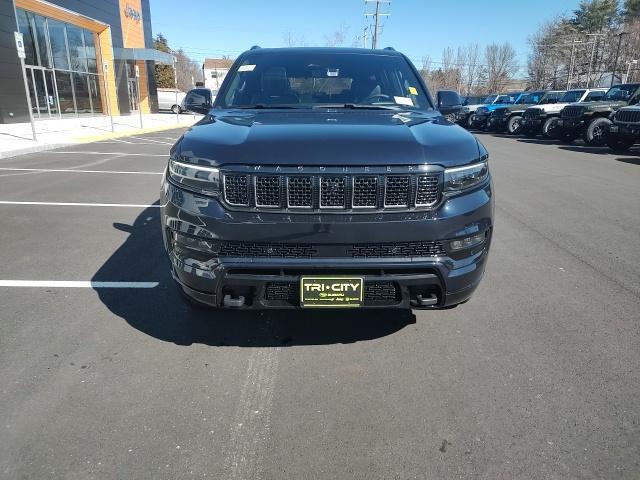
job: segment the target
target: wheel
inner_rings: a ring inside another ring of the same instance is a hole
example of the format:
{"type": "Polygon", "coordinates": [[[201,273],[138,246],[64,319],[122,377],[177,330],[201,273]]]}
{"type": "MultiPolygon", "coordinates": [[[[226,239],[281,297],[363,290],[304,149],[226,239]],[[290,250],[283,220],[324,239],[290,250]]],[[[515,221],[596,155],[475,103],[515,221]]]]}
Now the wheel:
{"type": "Polygon", "coordinates": [[[634,144],[633,140],[614,138],[610,138],[607,142],[608,147],[613,151],[617,153],[621,153],[626,151],[631,148],[634,144]]]}
{"type": "Polygon", "coordinates": [[[522,116],[518,115],[514,115],[509,118],[507,125],[507,130],[509,134],[513,135],[517,135],[520,133],[521,127],[522,116]]]}
{"type": "Polygon", "coordinates": [[[171,112],[175,114],[179,114],[182,113],[182,110],[180,106],[178,105],[173,105],[171,108],[171,112]]]}
{"type": "Polygon", "coordinates": [[[469,114],[466,120],[466,125],[467,129],[472,129],[473,127],[472,116],[473,115],[469,114]]]}
{"type": "Polygon", "coordinates": [[[586,144],[592,146],[601,146],[605,145],[611,123],[609,119],[600,117],[591,121],[584,132],[583,137],[586,144]]]}
{"type": "Polygon", "coordinates": [[[557,117],[551,117],[545,121],[542,127],[542,133],[543,137],[551,139],[556,138],[557,126],[557,117]]]}

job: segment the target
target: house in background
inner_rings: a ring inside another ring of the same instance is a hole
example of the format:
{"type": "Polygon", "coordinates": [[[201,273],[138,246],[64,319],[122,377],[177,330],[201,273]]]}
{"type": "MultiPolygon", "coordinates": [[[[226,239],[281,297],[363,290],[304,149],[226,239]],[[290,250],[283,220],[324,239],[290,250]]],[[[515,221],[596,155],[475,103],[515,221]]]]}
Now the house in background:
{"type": "Polygon", "coordinates": [[[233,59],[223,58],[216,59],[206,58],[203,65],[204,86],[213,90],[218,90],[234,61],[233,59]]]}

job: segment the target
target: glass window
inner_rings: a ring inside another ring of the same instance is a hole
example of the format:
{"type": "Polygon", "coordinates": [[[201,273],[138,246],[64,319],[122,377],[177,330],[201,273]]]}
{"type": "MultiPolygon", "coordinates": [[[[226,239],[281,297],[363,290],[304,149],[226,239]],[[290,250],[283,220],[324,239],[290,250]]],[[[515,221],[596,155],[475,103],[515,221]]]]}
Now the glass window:
{"type": "Polygon", "coordinates": [[[21,9],[16,9],[17,15],[19,32],[23,34],[23,39],[26,57],[25,60],[25,64],[30,65],[36,65],[35,37],[27,12],[21,9]]]}
{"type": "Polygon", "coordinates": [[[28,13],[32,18],[32,24],[35,28],[36,50],[39,56],[39,65],[50,69],[51,65],[47,43],[47,38],[46,19],[39,15],[28,13]]]}
{"type": "Polygon", "coordinates": [[[102,108],[101,91],[100,78],[96,75],[89,75],[88,78],[93,110],[94,113],[102,113],[103,109],[102,108]]]}
{"type": "Polygon", "coordinates": [[[60,111],[62,115],[75,115],[75,110],[71,77],[71,73],[55,70],[55,77],[57,86],[59,101],[60,111]]]}
{"type": "Polygon", "coordinates": [[[79,114],[92,112],[91,107],[90,94],[88,84],[87,74],[81,73],[73,73],[73,83],[75,94],[77,113],[79,114]]]}
{"type": "Polygon", "coordinates": [[[83,34],[82,29],[71,25],[67,25],[66,28],[71,66],[71,70],[85,72],[87,71],[87,63],[83,40],[83,34]]]}
{"type": "Polygon", "coordinates": [[[603,99],[605,92],[601,91],[594,91],[589,93],[585,99],[585,101],[597,101],[603,99]]]}
{"type": "Polygon", "coordinates": [[[39,111],[35,93],[33,79],[33,69],[27,67],[26,71],[27,75],[27,82],[29,90],[29,95],[32,109],[32,113],[37,117],[39,116],[38,113],[39,111]]]}
{"type": "Polygon", "coordinates": [[[65,24],[58,21],[49,19],[48,22],[49,35],[54,67],[60,69],[69,70],[69,61],[67,51],[67,46],[65,36],[65,24]]]}
{"type": "Polygon", "coordinates": [[[88,67],[88,71],[92,73],[97,73],[96,51],[94,38],[94,34],[87,30],[83,30],[85,47],[86,54],[88,67]]]}
{"type": "Polygon", "coordinates": [[[248,54],[245,58],[244,67],[235,72],[221,102],[222,106],[244,106],[258,104],[272,105],[277,104],[283,105],[320,106],[324,104],[344,104],[348,103],[396,107],[431,108],[425,92],[413,70],[403,57],[371,53],[308,53],[288,52],[273,54],[248,54]]]}

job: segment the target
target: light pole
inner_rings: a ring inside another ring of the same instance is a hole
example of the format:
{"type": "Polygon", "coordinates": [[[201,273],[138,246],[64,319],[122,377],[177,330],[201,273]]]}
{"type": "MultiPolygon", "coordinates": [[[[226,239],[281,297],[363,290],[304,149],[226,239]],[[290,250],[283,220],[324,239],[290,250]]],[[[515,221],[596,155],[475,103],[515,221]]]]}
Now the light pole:
{"type": "Polygon", "coordinates": [[[630,75],[631,67],[632,64],[637,64],[638,62],[638,60],[637,59],[629,61],[628,66],[627,72],[625,78],[625,83],[629,83],[629,79],[630,75]]]}
{"type": "Polygon", "coordinates": [[[614,66],[612,74],[611,79],[610,87],[612,87],[614,82],[616,70],[617,70],[617,66],[620,48],[621,46],[622,36],[628,34],[628,32],[620,32],[618,35],[619,39],[614,62],[614,66]]]}

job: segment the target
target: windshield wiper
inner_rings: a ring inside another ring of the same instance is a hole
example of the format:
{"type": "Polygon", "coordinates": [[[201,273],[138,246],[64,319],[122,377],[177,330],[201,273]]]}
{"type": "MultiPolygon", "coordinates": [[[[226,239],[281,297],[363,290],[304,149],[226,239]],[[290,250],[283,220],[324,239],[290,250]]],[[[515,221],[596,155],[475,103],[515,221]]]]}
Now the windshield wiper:
{"type": "Polygon", "coordinates": [[[314,105],[312,108],[316,109],[321,108],[336,108],[351,109],[374,110],[398,110],[402,107],[399,105],[380,105],[364,104],[346,103],[341,104],[322,104],[314,105]]]}

